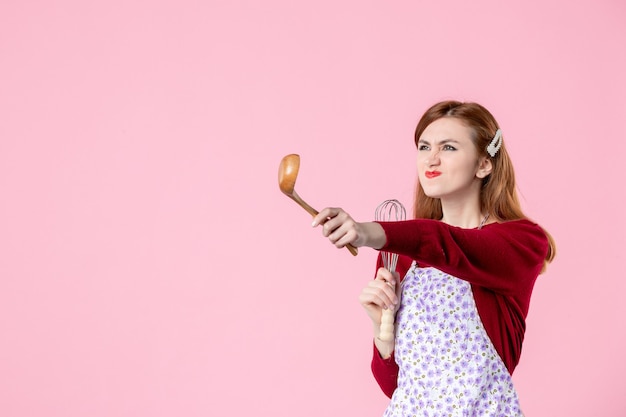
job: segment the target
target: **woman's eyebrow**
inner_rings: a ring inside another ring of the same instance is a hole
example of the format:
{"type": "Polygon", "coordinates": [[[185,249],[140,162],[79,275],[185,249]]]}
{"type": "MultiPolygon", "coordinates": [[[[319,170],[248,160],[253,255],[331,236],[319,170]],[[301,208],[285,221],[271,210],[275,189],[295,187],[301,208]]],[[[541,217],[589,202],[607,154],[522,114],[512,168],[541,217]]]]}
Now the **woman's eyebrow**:
{"type": "MultiPolygon", "coordinates": [[[[455,139],[450,138],[448,139],[444,139],[438,142],[438,144],[446,144],[451,142],[456,143],[460,143],[459,141],[455,139]]],[[[428,140],[424,139],[420,139],[419,138],[418,143],[430,144],[430,142],[428,140]]]]}

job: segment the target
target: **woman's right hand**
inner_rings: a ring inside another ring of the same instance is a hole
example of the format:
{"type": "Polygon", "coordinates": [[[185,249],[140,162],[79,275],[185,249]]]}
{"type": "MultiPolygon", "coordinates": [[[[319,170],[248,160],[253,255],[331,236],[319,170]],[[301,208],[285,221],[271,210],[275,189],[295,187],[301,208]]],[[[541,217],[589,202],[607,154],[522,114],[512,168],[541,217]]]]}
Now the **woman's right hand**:
{"type": "Polygon", "coordinates": [[[379,268],[374,280],[370,281],[362,291],[359,297],[359,301],[366,311],[371,320],[374,327],[375,336],[380,329],[382,313],[383,309],[390,309],[395,313],[399,304],[399,276],[397,272],[391,272],[384,268],[379,268]],[[394,285],[395,287],[397,291],[394,291],[394,285]]]}
{"type": "Polygon", "coordinates": [[[361,223],[357,222],[346,212],[340,208],[327,207],[320,211],[318,215],[314,217],[312,224],[313,228],[322,225],[322,232],[323,236],[329,239],[331,243],[338,248],[342,248],[347,245],[350,244],[356,247],[367,246],[377,249],[383,247],[386,242],[386,236],[381,224],[374,222],[369,222],[361,223]]]}

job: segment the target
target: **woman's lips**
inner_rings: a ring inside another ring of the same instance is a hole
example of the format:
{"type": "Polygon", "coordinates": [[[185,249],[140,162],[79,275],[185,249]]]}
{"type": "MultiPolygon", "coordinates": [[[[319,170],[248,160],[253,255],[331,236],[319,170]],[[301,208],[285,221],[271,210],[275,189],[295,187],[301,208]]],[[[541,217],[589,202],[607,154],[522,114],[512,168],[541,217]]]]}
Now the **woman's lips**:
{"type": "Polygon", "coordinates": [[[441,172],[437,171],[426,171],[425,174],[426,177],[430,179],[430,178],[434,178],[439,176],[440,174],[441,176],[441,172]]]}

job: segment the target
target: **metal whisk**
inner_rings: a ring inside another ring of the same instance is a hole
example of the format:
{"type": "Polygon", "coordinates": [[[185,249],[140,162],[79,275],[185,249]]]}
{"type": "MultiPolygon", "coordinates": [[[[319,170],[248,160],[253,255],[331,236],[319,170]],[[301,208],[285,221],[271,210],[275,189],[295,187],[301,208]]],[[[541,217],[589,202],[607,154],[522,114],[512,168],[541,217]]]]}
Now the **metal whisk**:
{"type": "MultiPolygon", "coordinates": [[[[386,200],[377,207],[375,213],[375,221],[397,221],[406,220],[406,211],[403,205],[397,200],[386,200]]],[[[392,341],[394,338],[394,312],[389,309],[385,309],[382,314],[379,338],[384,341],[392,341]]],[[[385,251],[381,251],[382,262],[384,267],[391,272],[395,272],[398,258],[397,254],[385,251]]]]}
{"type": "MultiPolygon", "coordinates": [[[[376,208],[375,215],[375,221],[397,221],[406,220],[406,211],[403,205],[397,200],[393,199],[384,201],[376,208]]],[[[384,267],[394,273],[397,263],[398,255],[388,252],[382,251],[381,254],[384,267]]]]}

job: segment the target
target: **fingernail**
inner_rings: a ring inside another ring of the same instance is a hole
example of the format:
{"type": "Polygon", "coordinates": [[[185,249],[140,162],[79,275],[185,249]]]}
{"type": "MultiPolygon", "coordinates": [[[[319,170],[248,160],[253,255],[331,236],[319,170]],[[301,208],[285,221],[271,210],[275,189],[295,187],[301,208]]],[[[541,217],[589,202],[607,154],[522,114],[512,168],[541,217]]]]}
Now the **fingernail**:
{"type": "Polygon", "coordinates": [[[316,223],[314,220],[311,225],[313,227],[317,226],[316,225],[316,223]]]}

